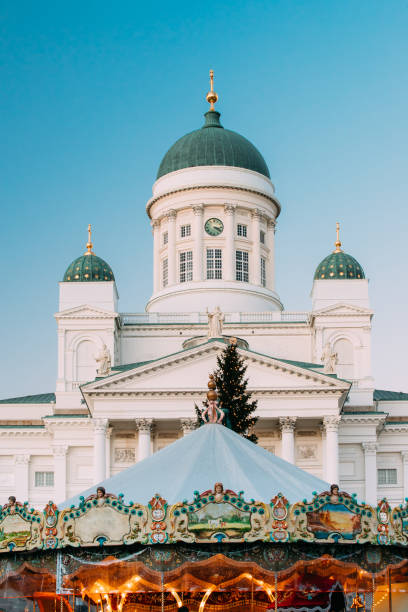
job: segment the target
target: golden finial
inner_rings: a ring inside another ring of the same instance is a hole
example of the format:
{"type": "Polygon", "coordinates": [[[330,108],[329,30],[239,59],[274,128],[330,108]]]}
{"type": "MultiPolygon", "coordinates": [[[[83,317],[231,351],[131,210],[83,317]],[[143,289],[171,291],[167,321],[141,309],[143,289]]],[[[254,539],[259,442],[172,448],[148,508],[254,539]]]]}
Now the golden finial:
{"type": "Polygon", "coordinates": [[[336,253],[342,252],[342,250],[340,247],[342,246],[341,242],[339,238],[339,234],[340,226],[338,221],[336,224],[336,240],[335,245],[336,249],[333,251],[336,253]]]}
{"type": "Polygon", "coordinates": [[[87,255],[90,255],[94,254],[92,250],[93,244],[91,240],[91,224],[89,224],[88,227],[88,241],[86,245],[87,251],[83,254],[87,255]]]}
{"type": "Polygon", "coordinates": [[[214,89],[213,80],[214,82],[214,71],[210,69],[210,91],[207,93],[206,98],[207,101],[210,105],[210,111],[214,111],[214,105],[218,100],[218,96],[214,89]]]}

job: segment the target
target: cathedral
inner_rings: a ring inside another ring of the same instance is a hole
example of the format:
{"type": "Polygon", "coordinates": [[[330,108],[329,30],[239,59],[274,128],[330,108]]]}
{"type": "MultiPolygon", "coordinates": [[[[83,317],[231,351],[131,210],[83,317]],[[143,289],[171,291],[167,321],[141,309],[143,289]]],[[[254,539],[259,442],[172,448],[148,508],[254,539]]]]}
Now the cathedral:
{"type": "Polygon", "coordinates": [[[248,367],[249,388],[258,403],[256,432],[259,445],[285,460],[371,504],[385,497],[395,506],[408,496],[408,394],[376,389],[371,370],[371,322],[373,317],[364,267],[342,248],[338,228],[333,250],[323,258],[330,245],[322,245],[322,262],[311,272],[311,302],[309,311],[285,311],[274,279],[276,222],[281,210],[266,162],[255,146],[240,134],[225,128],[215,105],[217,99],[212,78],[203,126],[177,140],[162,158],[146,212],[151,222],[153,238],[153,291],[143,313],[121,313],[114,272],[92,243],[91,227],[85,252],[69,264],[59,284],[59,306],[56,315],[58,343],[57,355],[58,371],[55,389],[48,393],[0,400],[0,503],[4,503],[10,494],[41,508],[51,499],[58,503],[114,475],[191,432],[196,426],[195,406],[204,400],[209,373],[215,369],[217,356],[233,338],[248,367]]]}

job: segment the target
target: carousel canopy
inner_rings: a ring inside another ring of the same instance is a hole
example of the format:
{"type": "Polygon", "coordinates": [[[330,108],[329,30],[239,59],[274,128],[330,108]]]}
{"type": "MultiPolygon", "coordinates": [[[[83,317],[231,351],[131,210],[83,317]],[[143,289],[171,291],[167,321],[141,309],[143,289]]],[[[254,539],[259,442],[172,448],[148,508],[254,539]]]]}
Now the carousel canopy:
{"type": "MultiPolygon", "coordinates": [[[[304,498],[311,499],[314,491],[322,491],[328,488],[327,483],[245,439],[225,426],[217,424],[207,424],[116,475],[81,493],[85,497],[95,492],[96,486],[103,486],[107,493],[124,494],[126,501],[147,503],[157,492],[171,504],[193,498],[193,492],[213,489],[215,482],[222,482],[225,488],[238,492],[243,490],[247,500],[251,498],[268,503],[273,496],[281,491],[291,504],[304,498]]],[[[60,509],[79,503],[79,494],[60,504],[60,509]]]]}

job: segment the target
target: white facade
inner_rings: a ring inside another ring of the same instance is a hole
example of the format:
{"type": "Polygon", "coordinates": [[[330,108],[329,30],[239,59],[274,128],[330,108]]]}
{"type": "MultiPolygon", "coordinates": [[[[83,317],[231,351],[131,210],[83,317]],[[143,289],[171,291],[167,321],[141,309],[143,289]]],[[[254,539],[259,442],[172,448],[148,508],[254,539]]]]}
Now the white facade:
{"type": "Polygon", "coordinates": [[[120,313],[115,282],[60,282],[59,310],[56,315],[58,340],[58,375],[54,394],[2,400],[0,427],[0,501],[11,494],[38,507],[50,500],[61,502],[189,433],[195,424],[194,404],[204,400],[208,374],[215,369],[217,355],[231,336],[243,340],[240,352],[247,359],[249,386],[258,402],[258,423],[256,429],[261,446],[329,482],[339,482],[341,487],[370,504],[385,496],[395,505],[408,495],[408,395],[375,391],[371,370],[371,316],[367,280],[317,280],[313,282],[310,312],[285,312],[275,288],[275,226],[280,209],[271,180],[256,172],[228,166],[207,166],[178,170],[157,179],[147,209],[153,227],[153,293],[144,313],[120,313]],[[208,339],[207,309],[212,312],[218,305],[224,314],[223,337],[208,339]],[[110,353],[112,370],[96,379],[96,356],[105,345],[110,353]],[[337,354],[336,376],[323,371],[322,359],[325,349],[337,354]],[[212,219],[222,223],[222,232],[210,234],[206,224],[212,219]]]}

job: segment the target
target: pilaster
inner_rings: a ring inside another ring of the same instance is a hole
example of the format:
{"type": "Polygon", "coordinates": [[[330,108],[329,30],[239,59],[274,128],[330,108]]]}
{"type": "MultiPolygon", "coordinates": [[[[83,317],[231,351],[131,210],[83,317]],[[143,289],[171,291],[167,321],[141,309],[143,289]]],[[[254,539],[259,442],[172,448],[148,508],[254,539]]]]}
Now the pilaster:
{"type": "Polygon", "coordinates": [[[18,501],[22,502],[29,501],[29,478],[30,454],[19,454],[15,456],[15,495],[18,501]]]}
{"type": "Polygon", "coordinates": [[[223,262],[224,271],[223,272],[223,278],[228,281],[235,281],[235,255],[234,251],[235,239],[235,206],[230,204],[225,204],[224,208],[225,214],[225,262],[223,262]]]}
{"type": "Polygon", "coordinates": [[[67,478],[67,469],[66,460],[68,449],[68,445],[53,445],[52,450],[54,458],[54,498],[56,503],[60,503],[67,498],[66,490],[67,478]]]}
{"type": "Polygon", "coordinates": [[[203,280],[203,219],[204,205],[193,206],[194,218],[194,242],[193,265],[193,281],[199,281],[203,280]]]}
{"type": "Polygon", "coordinates": [[[106,478],[106,438],[105,440],[108,424],[108,419],[93,419],[94,437],[94,483],[96,484],[102,481],[106,478]]]}
{"type": "Polygon", "coordinates": [[[177,266],[176,257],[176,218],[177,214],[175,210],[170,210],[166,215],[168,222],[168,283],[170,286],[176,283],[177,266]]]}
{"type": "Polygon", "coordinates": [[[276,222],[271,219],[267,219],[267,240],[266,242],[269,249],[269,264],[267,272],[266,286],[269,290],[274,291],[275,289],[275,264],[274,260],[275,256],[275,240],[276,222]]]}
{"type": "Polygon", "coordinates": [[[405,451],[401,451],[401,455],[403,467],[403,500],[405,500],[408,496],[408,450],[403,450],[405,451]]]}
{"type": "Polygon", "coordinates": [[[159,257],[160,249],[160,235],[159,237],[160,221],[157,219],[153,219],[151,223],[153,236],[153,288],[154,292],[159,291],[160,287],[160,255],[159,257]]]}
{"type": "Polygon", "coordinates": [[[259,286],[261,285],[261,263],[260,234],[260,223],[261,215],[259,210],[255,209],[251,214],[252,222],[251,232],[252,244],[253,245],[252,250],[253,255],[252,258],[252,283],[259,286]]]}
{"type": "Polygon", "coordinates": [[[375,442],[363,442],[362,445],[364,453],[365,467],[365,502],[375,507],[377,504],[377,467],[376,456],[378,448],[378,444],[375,442]]]}
{"type": "Polygon", "coordinates": [[[332,415],[323,417],[323,424],[326,436],[325,453],[325,462],[324,469],[325,479],[331,484],[338,484],[339,480],[339,460],[338,437],[338,429],[341,417],[337,415],[332,415]]]}

